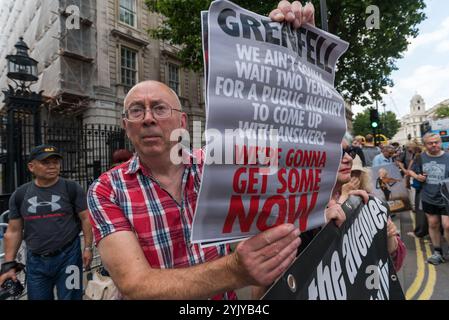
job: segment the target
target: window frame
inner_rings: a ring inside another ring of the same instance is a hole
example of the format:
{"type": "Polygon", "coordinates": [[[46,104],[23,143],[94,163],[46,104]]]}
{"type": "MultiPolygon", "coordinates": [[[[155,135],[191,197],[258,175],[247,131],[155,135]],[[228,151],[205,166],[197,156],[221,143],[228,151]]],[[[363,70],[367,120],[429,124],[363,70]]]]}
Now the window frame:
{"type": "Polygon", "coordinates": [[[137,28],[137,0],[118,0],[118,21],[123,24],[134,28],[137,28]],[[131,1],[133,8],[128,8],[124,6],[122,6],[122,1],[131,1]],[[129,15],[127,16],[132,18],[133,25],[129,23],[130,18],[129,17],[127,22],[125,14],[123,20],[122,19],[122,10],[127,14],[129,15]]]}
{"type": "Polygon", "coordinates": [[[179,97],[180,93],[181,84],[180,79],[180,66],[174,63],[168,62],[168,85],[171,89],[175,91],[175,92],[179,97]],[[176,68],[176,73],[172,73],[172,68],[176,68]],[[172,74],[176,74],[176,79],[172,79],[172,74]],[[172,83],[176,85],[175,89],[172,85],[172,83]]]}
{"type": "Polygon", "coordinates": [[[138,51],[125,45],[120,45],[120,83],[125,87],[129,89],[138,83],[138,63],[139,65],[138,58],[138,51]],[[134,53],[134,70],[132,67],[132,60],[131,62],[131,66],[127,65],[127,61],[128,57],[124,57],[124,51],[127,51],[126,50],[131,53],[134,53]],[[126,71],[127,71],[131,72],[131,76],[126,76],[126,71]],[[134,80],[134,83],[126,82],[126,80],[134,80]],[[132,79],[132,73],[134,73],[134,79],[132,79]],[[125,62],[125,65],[122,63],[125,62]],[[123,71],[125,71],[125,75],[124,73],[123,71]]]}

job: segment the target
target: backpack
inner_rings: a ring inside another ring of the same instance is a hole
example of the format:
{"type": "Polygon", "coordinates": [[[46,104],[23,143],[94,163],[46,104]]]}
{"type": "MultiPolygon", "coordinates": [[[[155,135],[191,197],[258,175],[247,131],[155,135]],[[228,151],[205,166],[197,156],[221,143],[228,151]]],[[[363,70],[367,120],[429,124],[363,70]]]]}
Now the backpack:
{"type": "MultiPolygon", "coordinates": [[[[67,194],[68,194],[70,203],[72,207],[74,215],[77,216],[76,207],[75,200],[76,202],[77,191],[77,187],[76,182],[62,178],[61,178],[64,182],[65,186],[67,194]]],[[[26,193],[29,189],[31,185],[33,183],[32,181],[22,185],[16,190],[15,199],[15,203],[19,213],[20,213],[22,204],[24,202],[24,198],[26,193]]]]}

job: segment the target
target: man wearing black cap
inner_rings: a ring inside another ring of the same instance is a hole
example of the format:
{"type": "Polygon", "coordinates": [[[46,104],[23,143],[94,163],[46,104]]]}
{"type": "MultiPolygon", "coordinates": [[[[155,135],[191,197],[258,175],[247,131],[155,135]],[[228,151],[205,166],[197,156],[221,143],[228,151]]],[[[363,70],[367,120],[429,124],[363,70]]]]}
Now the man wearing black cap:
{"type": "Polygon", "coordinates": [[[59,177],[62,157],[55,146],[47,145],[40,145],[31,151],[28,164],[28,168],[34,177],[33,181],[19,187],[12,195],[9,202],[9,226],[4,236],[5,258],[6,262],[2,264],[0,279],[0,286],[7,278],[16,281],[16,265],[14,261],[22,240],[22,234],[27,246],[27,277],[28,299],[33,300],[54,300],[54,287],[56,287],[58,300],[71,300],[82,299],[82,266],[88,268],[92,260],[92,229],[89,221],[85,194],[80,185],[73,181],[59,177]],[[84,235],[84,251],[81,255],[79,234],[82,228],[84,235]]]}

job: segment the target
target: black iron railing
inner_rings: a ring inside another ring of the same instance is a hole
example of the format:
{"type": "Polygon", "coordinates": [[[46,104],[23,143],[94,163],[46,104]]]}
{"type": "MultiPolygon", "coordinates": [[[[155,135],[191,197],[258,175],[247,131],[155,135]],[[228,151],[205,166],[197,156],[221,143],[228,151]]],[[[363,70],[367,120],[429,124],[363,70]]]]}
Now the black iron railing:
{"type": "MultiPolygon", "coordinates": [[[[124,148],[132,150],[123,129],[119,126],[98,124],[90,124],[78,125],[74,123],[69,125],[60,123],[52,124],[43,123],[41,127],[42,142],[58,147],[63,156],[63,160],[61,176],[77,181],[86,190],[91,183],[103,172],[109,169],[112,163],[112,154],[115,150],[124,148]]],[[[8,170],[13,170],[14,183],[16,187],[32,179],[27,167],[27,159],[31,150],[34,146],[34,137],[32,117],[19,113],[16,117],[16,123],[14,135],[15,146],[14,165],[7,167],[7,131],[5,119],[0,115],[0,194],[10,193],[6,187],[10,181],[5,181],[12,175],[6,174],[8,170]]]]}

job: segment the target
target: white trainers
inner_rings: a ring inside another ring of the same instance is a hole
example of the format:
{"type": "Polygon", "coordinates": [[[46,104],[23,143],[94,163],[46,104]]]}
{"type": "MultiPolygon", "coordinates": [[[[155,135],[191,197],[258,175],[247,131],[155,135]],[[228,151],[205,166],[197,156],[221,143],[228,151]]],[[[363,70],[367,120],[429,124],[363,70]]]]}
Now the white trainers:
{"type": "Polygon", "coordinates": [[[443,257],[439,252],[435,251],[434,252],[427,260],[427,262],[433,265],[439,265],[440,263],[444,263],[445,261],[443,257]]]}

